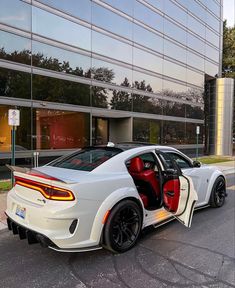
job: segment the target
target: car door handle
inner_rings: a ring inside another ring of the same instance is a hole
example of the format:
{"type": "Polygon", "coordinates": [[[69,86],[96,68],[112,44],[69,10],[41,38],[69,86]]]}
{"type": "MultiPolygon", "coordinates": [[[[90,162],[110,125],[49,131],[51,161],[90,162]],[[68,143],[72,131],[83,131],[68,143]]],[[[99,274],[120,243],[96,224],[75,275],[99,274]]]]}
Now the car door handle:
{"type": "Polygon", "coordinates": [[[168,191],[167,190],[166,195],[170,197],[174,197],[175,194],[174,191],[168,191]]]}

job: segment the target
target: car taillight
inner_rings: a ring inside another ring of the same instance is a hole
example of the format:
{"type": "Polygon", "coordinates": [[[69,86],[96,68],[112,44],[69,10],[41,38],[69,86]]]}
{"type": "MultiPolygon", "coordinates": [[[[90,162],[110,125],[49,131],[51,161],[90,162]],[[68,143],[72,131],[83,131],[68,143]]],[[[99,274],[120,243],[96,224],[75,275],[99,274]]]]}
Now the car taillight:
{"type": "Polygon", "coordinates": [[[53,200],[64,201],[73,201],[75,198],[73,193],[69,190],[62,188],[53,186],[27,179],[19,177],[15,177],[15,186],[18,185],[31,189],[38,191],[47,199],[53,200]]]}

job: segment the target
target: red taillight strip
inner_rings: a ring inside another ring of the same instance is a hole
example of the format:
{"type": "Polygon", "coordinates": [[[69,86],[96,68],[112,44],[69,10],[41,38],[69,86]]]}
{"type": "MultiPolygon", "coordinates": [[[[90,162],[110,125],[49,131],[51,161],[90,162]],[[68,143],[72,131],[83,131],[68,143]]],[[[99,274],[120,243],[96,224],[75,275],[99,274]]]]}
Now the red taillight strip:
{"type": "Polygon", "coordinates": [[[15,179],[15,186],[18,185],[31,189],[38,191],[47,199],[53,200],[64,201],[73,201],[75,198],[72,192],[71,191],[66,189],[53,186],[42,183],[32,180],[19,177],[16,176],[15,179]],[[60,193],[64,193],[64,195],[59,195],[60,193]],[[49,194],[48,192],[49,190],[49,194]],[[57,196],[56,194],[57,192],[57,196]]]}

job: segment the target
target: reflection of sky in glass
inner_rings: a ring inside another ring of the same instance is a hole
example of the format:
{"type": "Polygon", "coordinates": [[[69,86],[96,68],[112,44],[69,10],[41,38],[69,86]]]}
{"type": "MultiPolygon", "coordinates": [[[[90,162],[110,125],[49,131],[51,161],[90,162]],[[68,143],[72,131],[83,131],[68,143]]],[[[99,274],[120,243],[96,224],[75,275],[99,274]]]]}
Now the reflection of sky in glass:
{"type": "Polygon", "coordinates": [[[200,70],[204,71],[204,60],[203,58],[196,55],[197,54],[192,53],[189,51],[187,51],[187,64],[200,70]]]}
{"type": "Polygon", "coordinates": [[[186,44],[186,31],[185,31],[171,22],[166,19],[164,19],[164,33],[170,37],[171,37],[179,42],[183,44],[186,44]]]}
{"type": "Polygon", "coordinates": [[[93,31],[92,34],[92,51],[109,57],[115,58],[115,59],[129,63],[132,63],[132,47],[129,45],[121,42],[115,39],[109,37],[97,32],[93,31]]]}
{"type": "Polygon", "coordinates": [[[91,33],[89,29],[75,23],[62,18],[37,8],[33,6],[33,32],[59,41],[85,49],[90,50],[91,44],[91,33]]]}
{"type": "Polygon", "coordinates": [[[107,30],[115,33],[130,39],[132,39],[132,23],[128,20],[94,3],[93,2],[92,17],[92,23],[103,28],[107,30]]]}
{"type": "Polygon", "coordinates": [[[219,69],[218,65],[212,64],[211,62],[207,61],[205,61],[205,73],[207,73],[209,75],[214,77],[215,76],[218,74],[218,67],[219,69]]]}
{"type": "Polygon", "coordinates": [[[0,22],[19,28],[27,30],[31,30],[31,6],[21,1],[15,0],[1,0],[0,18],[0,22]]]}
{"type": "Polygon", "coordinates": [[[162,59],[154,55],[141,50],[134,47],[133,50],[133,65],[135,65],[151,71],[162,74],[162,59]]]}
{"type": "Polygon", "coordinates": [[[187,69],[187,83],[188,83],[199,86],[199,87],[203,87],[204,83],[204,75],[203,73],[199,73],[191,70],[192,69],[187,69]]]}
{"type": "Polygon", "coordinates": [[[134,41],[149,48],[161,53],[163,53],[163,38],[138,25],[134,24],[134,28],[133,35],[134,41]]]}
{"type": "Polygon", "coordinates": [[[74,69],[77,67],[81,67],[84,71],[87,71],[90,67],[91,61],[90,57],[89,57],[68,51],[48,45],[33,41],[32,49],[34,54],[40,53],[43,54],[43,58],[54,58],[58,59],[59,62],[68,61],[71,68],[74,69]]]}
{"type": "MultiPolygon", "coordinates": [[[[165,13],[171,17],[185,26],[187,26],[187,13],[185,12],[180,8],[176,5],[174,4],[169,0],[164,0],[164,7],[165,13]]],[[[195,1],[190,1],[193,2],[195,1]]]]}
{"type": "Polygon", "coordinates": [[[187,91],[187,87],[184,85],[183,85],[176,83],[166,80],[163,80],[163,90],[168,90],[176,92],[185,92],[187,91]]]}
{"type": "Polygon", "coordinates": [[[168,56],[184,63],[186,63],[186,48],[183,48],[173,43],[172,42],[165,39],[164,40],[164,54],[168,56]]]}
{"type": "Polygon", "coordinates": [[[164,64],[163,73],[165,75],[179,80],[186,81],[186,68],[171,62],[164,60],[164,64]]]}
{"type": "Polygon", "coordinates": [[[47,4],[53,7],[57,8],[70,14],[78,17],[82,19],[86,20],[90,22],[91,20],[91,2],[88,0],[43,0],[37,0],[43,3],[47,4]]]}
{"type": "Polygon", "coordinates": [[[1,40],[0,45],[0,49],[3,48],[4,48],[5,52],[10,54],[11,53],[15,51],[20,52],[24,50],[30,50],[31,48],[30,41],[31,40],[23,37],[17,36],[13,34],[1,31],[0,32],[0,38],[1,40]]]}
{"type": "Polygon", "coordinates": [[[206,40],[210,42],[217,47],[218,47],[219,43],[219,36],[217,35],[209,29],[207,27],[206,29],[206,40]]]}
{"type": "Polygon", "coordinates": [[[163,30],[163,17],[145,6],[140,3],[136,1],[134,7],[134,18],[135,18],[141,21],[157,30],[162,32],[163,30]]]}
{"type": "Polygon", "coordinates": [[[163,4],[165,0],[146,0],[146,2],[147,2],[156,8],[162,11],[163,11],[163,4]]]}
{"type": "Polygon", "coordinates": [[[103,2],[105,2],[118,9],[130,15],[131,17],[133,14],[133,1],[136,1],[134,0],[103,0],[103,2]]]}
{"type": "Polygon", "coordinates": [[[92,58],[92,67],[96,68],[96,69],[101,67],[111,69],[114,73],[114,78],[112,81],[112,83],[114,83],[118,85],[121,85],[126,77],[131,85],[132,81],[132,70],[113,64],[92,58]]]}

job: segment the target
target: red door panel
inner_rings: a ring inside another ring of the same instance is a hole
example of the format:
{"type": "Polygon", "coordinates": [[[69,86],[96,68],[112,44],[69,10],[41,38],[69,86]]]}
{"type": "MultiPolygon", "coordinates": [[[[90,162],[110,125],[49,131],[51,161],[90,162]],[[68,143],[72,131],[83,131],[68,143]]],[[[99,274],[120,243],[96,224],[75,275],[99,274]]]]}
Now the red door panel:
{"type": "Polygon", "coordinates": [[[180,183],[179,179],[171,179],[166,182],[163,187],[163,201],[165,209],[169,211],[174,213],[177,211],[179,203],[180,193],[180,183]]]}

